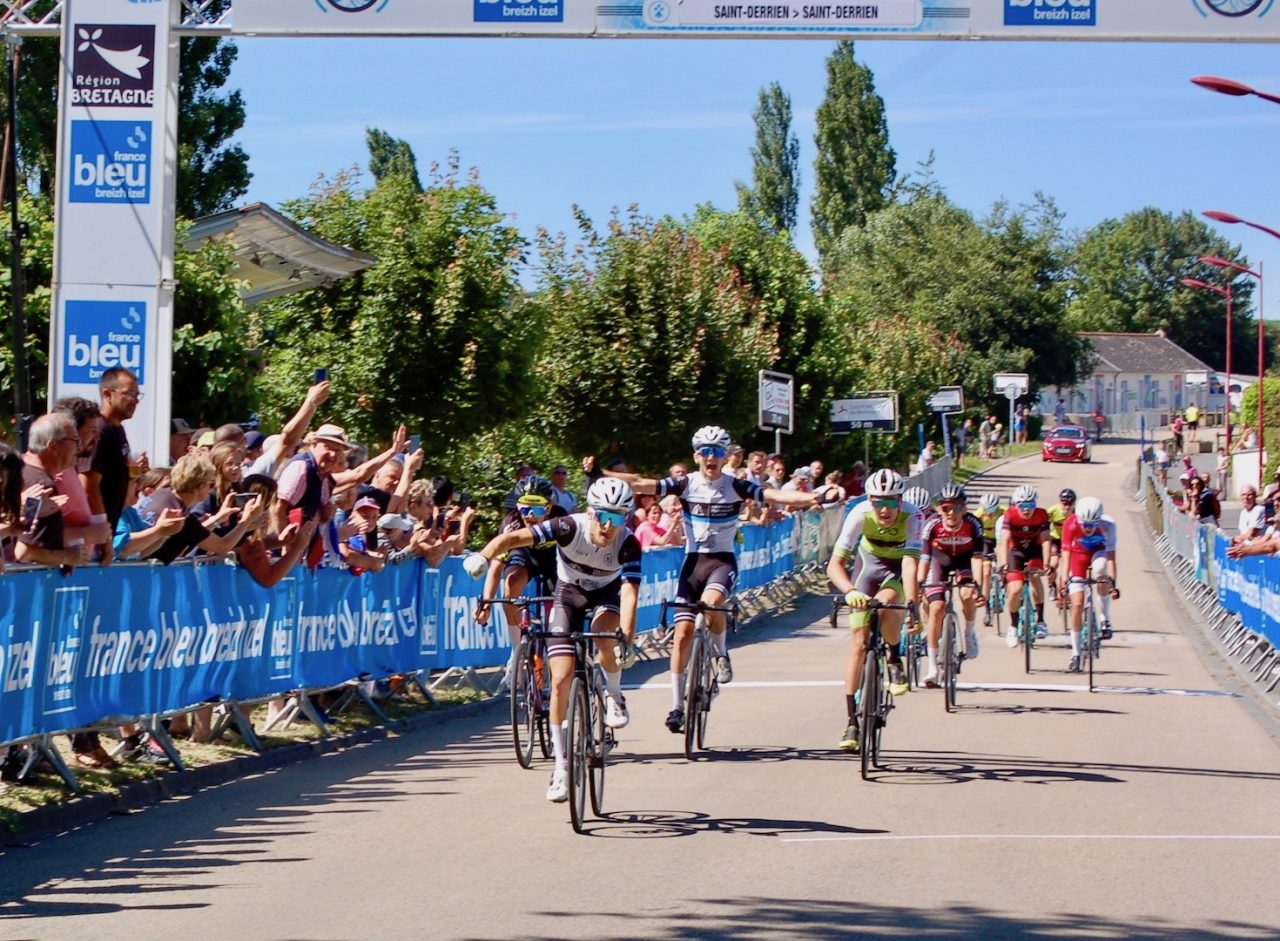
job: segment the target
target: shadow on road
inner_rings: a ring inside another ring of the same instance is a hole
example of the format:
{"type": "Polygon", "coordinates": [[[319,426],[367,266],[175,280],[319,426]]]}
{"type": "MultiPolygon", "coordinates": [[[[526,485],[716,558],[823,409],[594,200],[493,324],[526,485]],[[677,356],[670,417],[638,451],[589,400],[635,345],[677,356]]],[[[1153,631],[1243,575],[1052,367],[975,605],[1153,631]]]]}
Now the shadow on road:
{"type": "MultiPolygon", "coordinates": [[[[642,906],[617,912],[612,941],[637,941],[647,939],[801,938],[811,941],[869,937],[928,939],[1025,939],[1066,938],[1125,939],[1129,941],[1218,941],[1229,938],[1275,938],[1275,926],[1234,921],[1208,920],[1191,925],[1160,918],[1149,918],[1140,923],[1112,918],[1088,911],[1049,912],[1036,916],[973,905],[934,907],[923,900],[917,905],[897,905],[855,901],[795,900],[755,897],[730,899],[691,899],[679,905],[677,911],[648,911],[642,906]],[[696,919],[691,917],[689,909],[697,906],[696,919]]],[[[559,911],[545,913],[563,920],[565,938],[584,936],[573,927],[573,918],[596,918],[595,912],[559,911]]],[[[545,934],[518,935],[514,941],[543,941],[545,934]]]]}
{"type": "Polygon", "coordinates": [[[764,818],[714,818],[706,814],[694,811],[664,811],[637,810],[612,812],[588,823],[585,833],[591,836],[619,838],[665,838],[691,836],[704,833],[742,834],[773,837],[800,834],[880,835],[891,832],[883,829],[864,829],[823,822],[764,818]]]}
{"type": "MultiPolygon", "coordinates": [[[[1059,761],[1030,756],[984,755],[942,750],[932,751],[919,750],[912,752],[894,752],[884,756],[885,772],[937,776],[954,779],[954,783],[985,780],[1049,783],[1070,780],[1092,783],[1128,783],[1129,777],[1151,774],[1280,782],[1280,773],[1233,770],[1209,767],[1203,768],[1111,762],[1083,762],[1059,761]]],[[[890,776],[883,774],[879,780],[891,780],[890,776]]]]}

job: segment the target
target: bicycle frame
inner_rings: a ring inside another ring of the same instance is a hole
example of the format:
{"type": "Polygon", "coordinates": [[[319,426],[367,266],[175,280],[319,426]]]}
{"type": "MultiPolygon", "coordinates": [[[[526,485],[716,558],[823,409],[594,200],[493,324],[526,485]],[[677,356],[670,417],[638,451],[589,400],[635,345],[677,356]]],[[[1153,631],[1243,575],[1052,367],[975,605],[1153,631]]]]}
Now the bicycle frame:
{"type": "Polygon", "coordinates": [[[706,751],[706,732],[712,702],[718,693],[718,684],[712,665],[714,650],[705,616],[707,612],[723,612],[726,617],[726,631],[736,631],[739,609],[738,603],[732,599],[728,605],[710,605],[700,601],[693,602],[663,601],[660,616],[661,625],[665,628],[668,607],[696,612],[694,636],[686,669],[684,753],[687,760],[693,760],[698,751],[706,751]]]}
{"type": "Polygon", "coordinates": [[[625,644],[625,638],[621,631],[601,632],[586,630],[567,634],[574,647],[574,663],[567,716],[566,740],[570,819],[575,832],[582,833],[586,812],[586,795],[590,793],[592,812],[597,816],[602,815],[605,771],[608,754],[616,744],[613,730],[604,724],[604,697],[606,688],[603,670],[594,660],[594,642],[605,638],[625,644]]]}
{"type": "Polygon", "coordinates": [[[482,598],[479,603],[493,606],[499,604],[517,606],[520,610],[520,639],[515,651],[510,686],[510,715],[514,748],[519,765],[527,770],[532,765],[534,737],[538,739],[543,758],[551,757],[549,730],[549,664],[546,654],[544,632],[534,629],[534,625],[542,625],[541,606],[552,601],[550,597],[540,595],[535,597],[522,596],[514,599],[496,598],[482,598]],[[540,610],[536,617],[531,609],[540,610]]]}
{"type": "MultiPolygon", "coordinates": [[[[972,578],[953,572],[940,587],[945,587],[943,619],[939,664],[942,671],[942,685],[944,692],[944,710],[949,713],[956,710],[957,679],[967,654],[966,638],[960,628],[955,606],[955,591],[964,586],[976,587],[972,578]]],[[[925,588],[939,587],[939,583],[925,584],[925,588]]]]}

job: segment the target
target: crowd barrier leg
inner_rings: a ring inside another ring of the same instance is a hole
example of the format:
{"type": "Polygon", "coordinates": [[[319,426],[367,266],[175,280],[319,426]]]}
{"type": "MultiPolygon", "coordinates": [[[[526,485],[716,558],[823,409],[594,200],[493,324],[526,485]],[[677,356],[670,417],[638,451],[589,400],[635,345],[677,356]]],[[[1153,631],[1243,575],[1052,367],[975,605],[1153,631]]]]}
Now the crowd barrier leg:
{"type": "Polygon", "coordinates": [[[181,757],[168,732],[161,720],[161,715],[153,714],[143,718],[140,723],[149,735],[158,743],[177,770],[186,770],[181,757]]]}
{"type": "Polygon", "coordinates": [[[348,682],[346,689],[328,710],[331,715],[341,715],[346,713],[357,700],[362,701],[367,708],[384,724],[392,724],[392,720],[386,715],[367,692],[361,679],[348,682]]]}
{"type": "Polygon", "coordinates": [[[55,743],[53,735],[43,735],[28,741],[28,752],[25,764],[19,774],[19,780],[26,780],[36,766],[42,759],[51,765],[73,793],[80,794],[82,790],[76,777],[64,760],[55,743]]]}
{"type": "Polygon", "coordinates": [[[410,675],[412,682],[432,707],[437,707],[440,705],[424,681],[424,677],[428,676],[428,671],[422,670],[410,675]]]}

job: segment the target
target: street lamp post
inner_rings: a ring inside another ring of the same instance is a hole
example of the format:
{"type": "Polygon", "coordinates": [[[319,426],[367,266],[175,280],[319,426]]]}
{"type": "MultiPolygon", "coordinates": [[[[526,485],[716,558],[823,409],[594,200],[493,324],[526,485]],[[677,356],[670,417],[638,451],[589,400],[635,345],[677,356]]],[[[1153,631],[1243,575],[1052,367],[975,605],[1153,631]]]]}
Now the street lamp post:
{"type": "Polygon", "coordinates": [[[1256,431],[1258,442],[1258,477],[1260,490],[1264,483],[1264,405],[1265,343],[1263,309],[1263,279],[1261,262],[1257,272],[1237,263],[1215,256],[1200,256],[1200,261],[1235,273],[1248,275],[1257,279],[1259,287],[1257,346],[1258,366],[1256,431]]]}
{"type": "Polygon", "coordinates": [[[1191,82],[1204,89],[1236,97],[1240,97],[1252,95],[1274,103],[1280,104],[1280,96],[1269,94],[1232,80],[1213,76],[1197,76],[1192,78],[1191,82]]]}
{"type": "Polygon", "coordinates": [[[1224,385],[1225,403],[1226,448],[1229,455],[1231,450],[1230,393],[1230,385],[1232,366],[1232,312],[1233,298],[1230,280],[1225,288],[1192,278],[1184,278],[1179,281],[1185,286],[1212,291],[1226,298],[1226,380],[1224,385]]]}

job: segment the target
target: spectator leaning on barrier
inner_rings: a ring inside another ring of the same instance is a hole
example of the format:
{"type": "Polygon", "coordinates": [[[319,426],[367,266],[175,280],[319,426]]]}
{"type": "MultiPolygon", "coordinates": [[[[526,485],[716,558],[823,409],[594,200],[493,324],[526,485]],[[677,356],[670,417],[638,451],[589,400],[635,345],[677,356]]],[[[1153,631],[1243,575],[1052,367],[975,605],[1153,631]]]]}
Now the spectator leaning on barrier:
{"type": "MultiPolygon", "coordinates": [[[[308,449],[290,460],[285,466],[280,476],[277,497],[272,508],[274,529],[281,532],[291,523],[301,524],[315,519],[322,524],[331,521],[334,515],[332,470],[342,454],[350,448],[345,430],[335,424],[324,424],[316,432],[308,449]]],[[[317,532],[307,558],[308,567],[314,568],[323,556],[324,542],[321,532],[317,532]]]]}
{"type": "Polygon", "coordinates": [[[24,488],[40,488],[41,497],[33,519],[24,519],[24,531],[18,537],[15,549],[15,559],[19,562],[63,567],[65,573],[86,562],[88,550],[83,546],[67,547],[64,541],[64,521],[58,503],[53,496],[56,491],[54,480],[58,473],[73,465],[78,441],[72,420],[64,414],[42,415],[34,421],[29,434],[29,449],[24,456],[23,478],[24,488]]]}
{"type": "Polygon", "coordinates": [[[169,445],[169,462],[172,463],[188,453],[194,431],[184,418],[174,418],[171,422],[171,431],[169,445]]]}
{"type": "Polygon", "coordinates": [[[278,477],[280,469],[292,458],[302,441],[318,407],[328,400],[330,393],[330,384],[327,380],[311,386],[298,410],[277,435],[269,435],[264,442],[261,456],[246,469],[246,475],[261,474],[278,477]]]}
{"type": "MultiPolygon", "coordinates": [[[[183,526],[185,515],[182,509],[171,507],[162,511],[151,522],[146,519],[134,499],[135,495],[147,477],[130,477],[127,498],[128,502],[117,524],[113,540],[114,557],[122,559],[133,560],[146,558],[167,539],[178,532],[183,526]]],[[[159,475],[161,471],[151,470],[148,475],[159,475]]]]}
{"type": "Polygon", "coordinates": [[[824,485],[817,490],[819,500],[824,504],[830,504],[843,503],[847,497],[845,488],[840,485],[841,473],[837,470],[827,474],[824,485]]]}
{"type": "MultiPolygon", "coordinates": [[[[80,397],[69,397],[55,402],[54,413],[68,415],[75,424],[79,441],[74,465],[65,469],[55,477],[55,487],[66,499],[61,508],[64,522],[64,539],[70,545],[78,541],[93,546],[100,546],[112,538],[112,532],[104,513],[94,514],[91,510],[82,482],[81,473],[87,469],[98,439],[100,418],[99,406],[91,400],[80,397]]],[[[105,554],[104,559],[109,561],[111,555],[105,554]]]]}
{"type": "Polygon", "coordinates": [[[234,504],[234,494],[230,494],[218,513],[203,519],[197,508],[206,500],[216,485],[217,472],[207,457],[188,455],[175,464],[171,476],[172,490],[187,512],[183,527],[159,546],[151,557],[167,565],[195,548],[213,556],[231,551],[258,522],[265,505],[261,497],[255,495],[242,510],[234,504]],[[212,530],[231,519],[239,519],[226,533],[218,534],[212,530]]]}
{"type": "Polygon", "coordinates": [[[1189,480],[1187,485],[1185,509],[1188,514],[1199,520],[1202,524],[1217,526],[1221,515],[1220,503],[1216,494],[1208,485],[1208,474],[1202,477],[1193,475],[1189,480]]]}
{"type": "MultiPolygon", "coordinates": [[[[87,470],[81,476],[92,514],[105,514],[109,525],[109,532],[113,533],[124,507],[130,469],[130,446],[123,425],[125,421],[132,418],[142,395],[138,390],[137,378],[131,371],[117,367],[105,371],[99,381],[102,420],[98,440],[87,470]]],[[[108,537],[102,548],[104,565],[110,562],[113,541],[108,537]]],[[[144,471],[148,468],[147,455],[143,453],[135,464],[144,471]]]]}
{"type": "Polygon", "coordinates": [[[762,451],[752,451],[747,456],[745,465],[747,473],[744,479],[752,483],[763,486],[767,478],[766,467],[767,455],[762,451]]]}
{"type": "Polygon", "coordinates": [[[1256,488],[1251,485],[1246,485],[1241,488],[1240,495],[1242,505],[1237,524],[1237,533],[1231,537],[1232,544],[1237,544],[1249,541],[1262,535],[1266,527],[1265,516],[1265,508],[1258,501],[1256,488]]]}
{"type": "Polygon", "coordinates": [[[382,570],[386,562],[386,553],[372,544],[376,535],[376,524],[382,513],[377,500],[370,496],[363,496],[356,500],[348,519],[357,518],[361,521],[360,531],[349,535],[341,540],[340,549],[343,560],[356,576],[366,571],[377,572],[382,570]]]}

